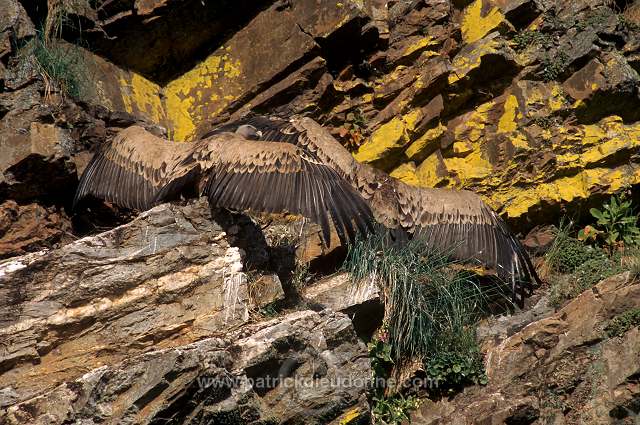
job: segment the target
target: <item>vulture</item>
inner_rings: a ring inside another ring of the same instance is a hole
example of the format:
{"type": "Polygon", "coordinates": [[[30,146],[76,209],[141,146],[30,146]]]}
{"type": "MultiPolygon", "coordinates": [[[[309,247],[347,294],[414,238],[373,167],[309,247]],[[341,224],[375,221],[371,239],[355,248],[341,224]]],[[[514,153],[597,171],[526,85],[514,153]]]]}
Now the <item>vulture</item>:
{"type": "Polygon", "coordinates": [[[128,208],[146,210],[159,203],[173,200],[181,196],[206,196],[212,208],[225,208],[239,211],[286,212],[304,216],[319,224],[325,244],[329,245],[331,223],[342,242],[352,241],[358,233],[369,233],[373,224],[372,213],[367,202],[334,168],[317,160],[304,149],[289,143],[260,141],[261,132],[249,124],[239,125],[233,132],[219,131],[208,137],[193,143],[175,143],[153,135],[140,126],[132,126],[123,130],[96,152],[81,177],[74,201],[74,208],[84,197],[93,196],[128,208]]]}
{"type": "Polygon", "coordinates": [[[376,221],[389,229],[405,232],[409,237],[420,238],[430,247],[441,252],[450,253],[457,260],[477,263],[494,270],[498,277],[511,284],[512,299],[520,304],[524,301],[526,291],[531,293],[533,283],[541,282],[524,247],[497,213],[493,210],[477,195],[471,191],[439,188],[425,188],[408,185],[371,166],[357,162],[349,152],[325,129],[310,118],[292,118],[288,120],[252,114],[211,131],[207,137],[248,125],[260,132],[262,141],[286,142],[300,149],[314,161],[330,167],[367,201],[376,221]]]}

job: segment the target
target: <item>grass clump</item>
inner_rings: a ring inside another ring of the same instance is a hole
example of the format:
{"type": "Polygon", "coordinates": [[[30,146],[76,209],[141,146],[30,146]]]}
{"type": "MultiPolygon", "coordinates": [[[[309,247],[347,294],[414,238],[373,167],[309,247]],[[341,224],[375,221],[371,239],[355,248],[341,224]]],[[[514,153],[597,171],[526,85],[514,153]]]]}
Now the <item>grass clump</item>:
{"type": "Polygon", "coordinates": [[[606,334],[610,337],[617,337],[621,336],[632,328],[640,326],[640,307],[628,310],[612,319],[606,327],[605,330],[606,334]]]}
{"type": "Polygon", "coordinates": [[[23,47],[21,51],[22,60],[30,60],[37,68],[45,83],[46,95],[57,89],[63,94],[75,98],[79,98],[87,95],[90,85],[90,78],[87,72],[87,65],[84,57],[75,46],[62,44],[56,40],[47,40],[41,31],[23,47]]]}
{"type": "MultiPolygon", "coordinates": [[[[463,271],[445,255],[433,251],[421,240],[412,240],[402,244],[391,244],[385,234],[380,232],[351,246],[344,267],[351,275],[356,284],[373,280],[381,289],[385,305],[385,325],[378,338],[369,345],[374,377],[388,378],[404,366],[417,362],[422,363],[429,394],[434,396],[459,390],[466,385],[487,383],[482,358],[476,339],[475,327],[489,299],[497,290],[483,288],[475,281],[470,273],[463,271]]],[[[400,399],[390,398],[391,389],[377,386],[374,391],[374,417],[380,403],[396,403],[400,399]]],[[[413,405],[402,401],[401,406],[413,405]]],[[[377,423],[397,423],[381,421],[377,423]]]]}

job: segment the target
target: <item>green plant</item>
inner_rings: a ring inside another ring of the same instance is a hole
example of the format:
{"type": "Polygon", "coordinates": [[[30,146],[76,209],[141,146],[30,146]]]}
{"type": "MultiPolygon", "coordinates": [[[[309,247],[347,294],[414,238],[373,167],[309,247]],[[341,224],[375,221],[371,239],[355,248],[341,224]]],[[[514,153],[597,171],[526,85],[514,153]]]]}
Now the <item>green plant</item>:
{"type": "Polygon", "coordinates": [[[606,256],[599,248],[586,245],[579,240],[572,237],[567,237],[557,245],[556,251],[553,260],[552,269],[557,272],[562,273],[572,273],[579,267],[592,260],[596,260],[606,256]]]}
{"type": "Polygon", "coordinates": [[[629,330],[635,327],[640,326],[640,306],[626,311],[612,319],[609,323],[605,328],[606,334],[610,337],[616,337],[621,336],[629,330]]]}
{"type": "Polygon", "coordinates": [[[338,133],[344,146],[351,151],[356,151],[366,139],[364,132],[366,127],[366,120],[360,109],[356,108],[353,112],[349,112],[346,116],[345,122],[343,124],[340,128],[338,133]]]}
{"type": "Polygon", "coordinates": [[[544,57],[541,63],[541,69],[539,72],[539,76],[545,81],[551,81],[556,80],[563,74],[567,67],[567,63],[569,59],[568,55],[564,52],[559,52],[554,56],[548,55],[544,57]]]}
{"type": "Polygon", "coordinates": [[[450,352],[446,351],[438,353],[429,359],[425,364],[425,371],[430,382],[434,386],[442,392],[450,392],[460,388],[468,384],[477,384],[486,385],[488,381],[484,368],[481,354],[475,346],[466,352],[450,352]]]}
{"type": "Polygon", "coordinates": [[[533,30],[525,30],[520,32],[513,37],[514,46],[516,50],[523,50],[532,45],[540,45],[544,47],[550,47],[552,43],[552,39],[550,35],[539,31],[533,30]]]}
{"type": "MultiPolygon", "coordinates": [[[[385,379],[389,377],[389,373],[393,365],[393,361],[391,357],[391,345],[383,338],[374,338],[368,345],[369,355],[374,379],[380,377],[385,379]]],[[[383,334],[386,335],[386,331],[382,330],[383,334]]]]}
{"type": "Polygon", "coordinates": [[[26,60],[32,60],[42,76],[47,86],[47,90],[51,90],[51,86],[57,87],[62,93],[76,98],[86,94],[89,87],[90,78],[87,73],[87,66],[85,59],[76,46],[62,44],[56,40],[46,41],[42,31],[39,31],[37,35],[21,49],[21,59],[26,60]]]}
{"type": "Polygon", "coordinates": [[[485,382],[482,361],[475,336],[475,326],[490,298],[496,294],[501,294],[501,289],[479,286],[469,273],[456,270],[448,256],[434,252],[422,241],[412,240],[404,244],[392,244],[384,233],[377,233],[364,240],[360,240],[350,247],[344,268],[350,272],[357,285],[364,281],[373,280],[379,285],[384,295],[386,324],[385,341],[389,346],[380,346],[376,352],[385,354],[385,367],[392,365],[399,367],[414,359],[421,360],[427,369],[427,377],[439,387],[432,390],[439,393],[443,389],[458,389],[465,385],[485,382]]]}
{"type": "Polygon", "coordinates": [[[591,288],[600,281],[623,271],[623,269],[615,259],[610,258],[602,251],[596,248],[594,252],[599,252],[598,256],[588,259],[574,269],[572,273],[564,276],[556,276],[552,283],[550,299],[551,304],[555,307],[560,307],[565,301],[573,298],[586,290],[591,288]]]}
{"type": "Polygon", "coordinates": [[[313,279],[313,275],[310,271],[310,263],[302,261],[296,259],[295,266],[291,276],[291,286],[297,290],[300,290],[307,286],[312,279],[313,279]]]}
{"type": "Polygon", "coordinates": [[[626,198],[625,194],[612,196],[609,201],[604,204],[602,210],[595,208],[591,208],[590,212],[593,217],[597,219],[596,227],[588,226],[581,230],[578,235],[578,238],[585,241],[602,239],[611,252],[618,246],[632,246],[640,244],[640,228],[637,227],[638,217],[634,212],[631,200],[626,198]]]}
{"type": "Polygon", "coordinates": [[[374,422],[375,424],[388,425],[399,425],[406,421],[410,421],[409,412],[416,409],[419,405],[419,401],[416,397],[411,395],[406,397],[400,394],[393,395],[395,396],[384,398],[373,398],[373,407],[372,411],[374,422]]]}

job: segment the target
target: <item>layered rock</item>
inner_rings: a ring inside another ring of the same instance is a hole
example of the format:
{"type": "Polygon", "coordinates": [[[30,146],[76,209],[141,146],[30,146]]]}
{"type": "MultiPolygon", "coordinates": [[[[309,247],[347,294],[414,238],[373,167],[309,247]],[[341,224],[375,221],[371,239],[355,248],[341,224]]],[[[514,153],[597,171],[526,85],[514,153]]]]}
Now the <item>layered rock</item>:
{"type": "MultiPolygon", "coordinates": [[[[205,201],[182,207],[162,205],[142,214],[130,223],[98,235],[81,239],[60,248],[13,258],[0,263],[0,331],[3,343],[0,360],[0,413],[3,423],[129,422],[148,423],[169,418],[185,423],[236,417],[248,421],[271,420],[284,421],[315,420],[322,424],[353,408],[366,412],[366,399],[362,399],[370,373],[365,345],[357,340],[349,317],[338,313],[303,311],[286,315],[270,322],[248,325],[250,302],[247,276],[243,271],[243,251],[226,243],[226,234],[211,218],[205,201]]],[[[277,277],[264,277],[261,288],[268,279],[279,284],[277,277]]]]}

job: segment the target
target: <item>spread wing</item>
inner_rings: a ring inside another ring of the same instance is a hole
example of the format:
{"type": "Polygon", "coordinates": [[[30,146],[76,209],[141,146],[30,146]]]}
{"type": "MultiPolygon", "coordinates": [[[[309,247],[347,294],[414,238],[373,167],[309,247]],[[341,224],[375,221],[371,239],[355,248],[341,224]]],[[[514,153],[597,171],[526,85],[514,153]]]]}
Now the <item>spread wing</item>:
{"type": "Polygon", "coordinates": [[[511,284],[514,302],[519,292],[519,303],[524,300],[526,290],[531,292],[531,281],[540,281],[525,249],[501,218],[473,192],[438,189],[416,188],[407,186],[399,190],[399,204],[403,222],[412,224],[415,237],[423,238],[428,245],[444,252],[452,252],[455,258],[465,261],[475,261],[487,267],[494,269],[497,275],[511,284]]]}
{"type": "Polygon", "coordinates": [[[241,210],[251,210],[265,212],[286,212],[302,215],[321,225],[324,239],[328,244],[330,237],[329,218],[332,222],[342,242],[353,239],[357,231],[364,233],[369,231],[372,223],[371,212],[368,205],[352,187],[331,168],[317,161],[298,147],[286,143],[253,141],[249,142],[230,133],[223,133],[201,141],[203,147],[194,151],[194,159],[206,172],[206,179],[203,190],[212,205],[241,210]]]}
{"type": "Polygon", "coordinates": [[[357,231],[366,232],[371,225],[371,211],[360,195],[331,168],[317,162],[300,149],[290,144],[249,141],[230,133],[221,133],[195,143],[172,143],[152,135],[142,128],[135,126],[124,130],[94,156],[81,178],[75,203],[89,194],[129,208],[147,209],[158,203],[175,198],[189,188],[197,187],[200,193],[207,196],[212,206],[261,212],[285,212],[302,215],[320,224],[325,241],[329,244],[330,234],[329,221],[332,221],[342,242],[354,238],[357,231]]]}
{"type": "Polygon", "coordinates": [[[178,179],[190,170],[177,166],[184,157],[188,155],[192,147],[188,144],[173,143],[155,136],[139,126],[133,126],[123,130],[111,141],[102,146],[89,163],[81,177],[74,201],[74,206],[84,198],[90,195],[124,207],[145,210],[150,208],[156,203],[159,191],[167,184],[178,179]]]}
{"type": "Polygon", "coordinates": [[[222,128],[233,131],[241,124],[251,124],[262,132],[261,140],[283,141],[293,144],[318,161],[332,168],[352,186],[370,204],[376,219],[389,228],[401,228],[417,237],[424,238],[433,247],[444,252],[451,252],[455,258],[465,261],[477,261],[486,266],[494,269],[501,278],[511,281],[514,294],[525,289],[520,283],[539,279],[523,246],[500,217],[476,195],[472,192],[447,189],[422,188],[410,186],[368,165],[358,163],[348,151],[324,128],[310,118],[295,118],[289,121],[274,117],[251,115],[229,124],[222,128]]]}

